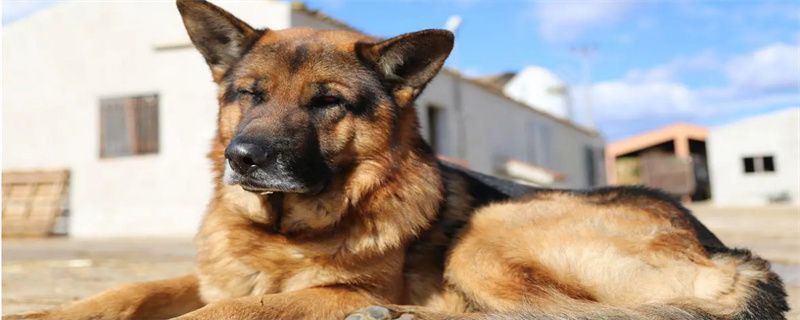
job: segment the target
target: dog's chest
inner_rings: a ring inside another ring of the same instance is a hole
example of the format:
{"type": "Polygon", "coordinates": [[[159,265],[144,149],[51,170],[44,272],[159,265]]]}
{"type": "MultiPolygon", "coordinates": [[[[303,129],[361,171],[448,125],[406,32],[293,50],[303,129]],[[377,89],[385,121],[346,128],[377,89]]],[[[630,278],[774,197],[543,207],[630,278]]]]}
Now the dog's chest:
{"type": "Polygon", "coordinates": [[[215,236],[202,240],[214,246],[202,246],[198,252],[198,273],[200,280],[200,293],[204,301],[208,303],[225,299],[256,295],[295,291],[311,287],[335,283],[339,278],[336,271],[316,263],[314,259],[307,257],[302,250],[291,246],[271,243],[244,247],[236,241],[222,235],[215,236]]]}
{"type": "Polygon", "coordinates": [[[201,264],[198,269],[198,274],[200,282],[200,294],[202,299],[207,303],[211,303],[222,300],[252,295],[259,295],[279,292],[280,283],[272,273],[258,270],[238,260],[230,258],[222,258],[212,262],[201,264]]]}

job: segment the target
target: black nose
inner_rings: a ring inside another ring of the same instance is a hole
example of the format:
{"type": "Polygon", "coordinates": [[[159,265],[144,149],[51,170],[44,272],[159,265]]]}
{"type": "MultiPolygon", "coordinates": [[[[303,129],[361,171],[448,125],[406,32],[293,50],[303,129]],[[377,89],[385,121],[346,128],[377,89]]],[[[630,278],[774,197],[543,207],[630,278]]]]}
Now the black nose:
{"type": "Polygon", "coordinates": [[[267,148],[255,143],[242,141],[237,141],[235,138],[228,146],[225,151],[225,155],[233,169],[240,174],[247,174],[260,167],[265,167],[268,157],[268,153],[267,148]]]}

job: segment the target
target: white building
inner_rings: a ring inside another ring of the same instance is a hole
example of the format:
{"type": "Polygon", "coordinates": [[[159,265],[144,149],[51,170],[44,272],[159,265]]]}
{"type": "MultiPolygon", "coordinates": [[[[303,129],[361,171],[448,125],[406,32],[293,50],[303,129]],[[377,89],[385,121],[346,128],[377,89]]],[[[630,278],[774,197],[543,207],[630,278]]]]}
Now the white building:
{"type": "Polygon", "coordinates": [[[787,202],[800,205],[800,108],[791,108],[752,117],[712,129],[707,142],[711,180],[712,197],[715,204],[723,206],[752,205],[759,205],[776,202],[787,202]]]}
{"type": "MultiPolygon", "coordinates": [[[[200,54],[192,47],[173,2],[60,2],[3,28],[3,82],[2,113],[3,172],[62,168],[70,171],[69,200],[69,235],[81,237],[162,235],[193,235],[211,192],[210,164],[206,157],[215,126],[217,104],[215,86],[200,54]]],[[[568,121],[550,116],[505,96],[502,92],[447,70],[438,75],[417,102],[424,134],[442,156],[460,160],[477,171],[563,187],[587,187],[605,181],[602,159],[603,140],[595,131],[579,127],[568,121]]],[[[256,27],[279,29],[296,26],[347,29],[347,25],[289,2],[265,1],[224,2],[219,5],[256,27]]]]}
{"type": "Polygon", "coordinates": [[[546,112],[563,119],[572,119],[569,95],[567,86],[559,77],[549,70],[539,66],[527,66],[517,73],[506,83],[503,89],[504,93],[510,97],[534,107],[544,112],[546,112]]]}

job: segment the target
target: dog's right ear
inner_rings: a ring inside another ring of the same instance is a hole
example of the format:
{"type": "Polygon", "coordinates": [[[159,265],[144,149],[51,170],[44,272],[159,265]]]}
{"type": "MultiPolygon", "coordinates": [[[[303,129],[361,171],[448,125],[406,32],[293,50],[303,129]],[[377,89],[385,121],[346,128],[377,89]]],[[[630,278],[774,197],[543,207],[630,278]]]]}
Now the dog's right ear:
{"type": "Polygon", "coordinates": [[[183,20],[186,29],[192,42],[204,57],[211,70],[215,81],[220,81],[222,76],[249,48],[258,38],[262,32],[253,28],[224,10],[204,0],[177,0],[177,6],[183,20]]]}
{"type": "Polygon", "coordinates": [[[406,105],[412,102],[419,95],[426,85],[440,70],[453,47],[454,36],[451,32],[446,30],[429,29],[405,34],[376,43],[365,43],[361,42],[356,44],[356,50],[359,58],[371,65],[375,68],[389,86],[394,95],[397,102],[401,105],[406,105]]]}

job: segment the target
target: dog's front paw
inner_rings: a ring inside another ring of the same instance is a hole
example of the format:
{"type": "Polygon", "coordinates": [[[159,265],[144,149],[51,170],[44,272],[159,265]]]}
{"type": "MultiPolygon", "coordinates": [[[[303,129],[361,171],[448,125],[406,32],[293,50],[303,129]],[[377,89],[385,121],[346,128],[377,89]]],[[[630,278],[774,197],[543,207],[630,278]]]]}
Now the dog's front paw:
{"type": "Polygon", "coordinates": [[[370,306],[356,311],[348,315],[344,320],[419,320],[411,313],[394,311],[382,306],[370,306]]]}

